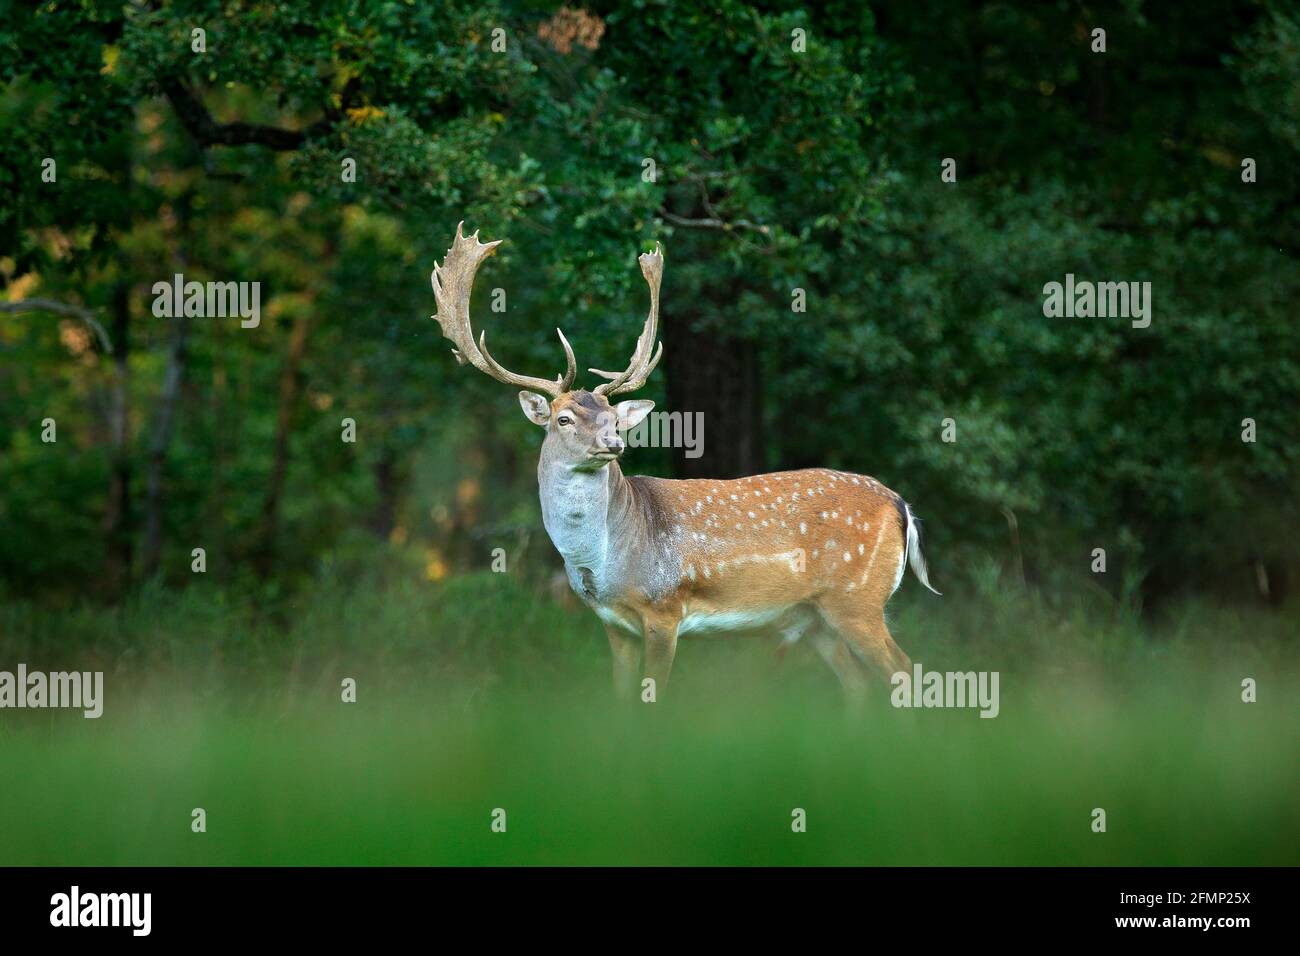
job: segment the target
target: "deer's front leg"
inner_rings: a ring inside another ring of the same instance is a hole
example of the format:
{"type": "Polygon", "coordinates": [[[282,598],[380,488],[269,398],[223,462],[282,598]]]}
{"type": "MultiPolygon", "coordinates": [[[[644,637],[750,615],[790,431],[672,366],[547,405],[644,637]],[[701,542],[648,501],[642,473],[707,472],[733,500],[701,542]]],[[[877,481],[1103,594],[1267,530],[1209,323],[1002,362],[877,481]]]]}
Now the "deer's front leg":
{"type": "Polygon", "coordinates": [[[624,629],[606,623],[606,629],[612,656],[613,688],[616,696],[621,699],[633,699],[636,693],[641,661],[641,645],[638,638],[624,629]]]}
{"type": "Polygon", "coordinates": [[[645,667],[645,676],[654,681],[654,690],[656,701],[666,688],[676,650],[679,621],[671,618],[647,616],[644,621],[645,667]]]}

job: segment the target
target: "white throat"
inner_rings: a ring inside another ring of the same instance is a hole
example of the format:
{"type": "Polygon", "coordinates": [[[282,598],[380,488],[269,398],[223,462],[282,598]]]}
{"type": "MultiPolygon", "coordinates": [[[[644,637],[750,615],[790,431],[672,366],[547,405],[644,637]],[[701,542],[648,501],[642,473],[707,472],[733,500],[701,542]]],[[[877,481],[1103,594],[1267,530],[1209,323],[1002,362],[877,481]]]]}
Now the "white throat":
{"type": "Polygon", "coordinates": [[[579,471],[564,467],[551,467],[540,476],[540,494],[544,524],[553,543],[568,565],[577,568],[586,568],[598,574],[603,567],[608,552],[611,469],[607,466],[595,471],[579,471]]]}

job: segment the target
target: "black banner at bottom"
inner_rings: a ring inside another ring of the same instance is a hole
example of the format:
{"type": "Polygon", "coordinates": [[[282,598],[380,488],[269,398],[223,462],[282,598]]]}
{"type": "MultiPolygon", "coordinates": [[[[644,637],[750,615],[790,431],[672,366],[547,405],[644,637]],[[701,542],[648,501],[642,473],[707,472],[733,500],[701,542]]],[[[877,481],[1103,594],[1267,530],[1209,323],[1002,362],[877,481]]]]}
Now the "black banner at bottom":
{"type": "Polygon", "coordinates": [[[30,868],[1,870],[0,910],[6,939],[74,937],[81,943],[145,940],[220,942],[282,939],[296,943],[395,940],[456,927],[483,933],[493,941],[515,934],[536,941],[556,932],[567,937],[654,938],[680,934],[689,923],[693,942],[736,941],[781,930],[809,929],[809,919],[853,922],[890,935],[915,931],[917,941],[1112,937],[1185,942],[1198,938],[1229,945],[1257,934],[1273,935],[1288,925],[1293,869],[931,869],[697,869],[133,868],[30,868]]]}

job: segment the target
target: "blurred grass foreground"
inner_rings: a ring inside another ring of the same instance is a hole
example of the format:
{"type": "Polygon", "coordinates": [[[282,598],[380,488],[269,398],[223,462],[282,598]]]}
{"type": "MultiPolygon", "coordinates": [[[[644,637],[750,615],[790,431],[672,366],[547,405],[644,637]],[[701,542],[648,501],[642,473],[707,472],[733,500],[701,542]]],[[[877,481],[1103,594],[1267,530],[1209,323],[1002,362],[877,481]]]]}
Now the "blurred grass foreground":
{"type": "Polygon", "coordinates": [[[8,865],[329,864],[985,864],[1188,865],[1295,864],[1298,839],[1296,671],[1285,642],[1296,626],[1294,610],[1227,611],[1199,602],[1171,606],[1150,623],[1101,596],[1054,603],[996,580],[938,600],[905,586],[891,617],[900,642],[927,668],[1001,672],[1000,715],[981,720],[975,710],[895,710],[883,685],[865,715],[849,718],[833,678],[808,646],[777,656],[774,641],[725,639],[684,641],[671,686],[658,704],[616,703],[609,692],[605,640],[597,619],[505,574],[482,573],[421,585],[324,580],[314,591],[278,606],[233,603],[221,594],[150,589],[114,611],[0,606],[7,656],[32,668],[106,670],[104,714],[96,721],[71,710],[10,711],[0,723],[0,863],[8,865]],[[356,703],[342,702],[341,684],[349,676],[357,681],[356,703]],[[1242,702],[1244,678],[1258,682],[1258,702],[1242,702]],[[206,833],[191,830],[193,809],[206,813],[206,833]],[[1094,809],[1106,810],[1106,833],[1093,832],[1094,809]],[[801,808],[807,832],[791,827],[801,808]],[[504,810],[504,833],[491,825],[504,810]]]}

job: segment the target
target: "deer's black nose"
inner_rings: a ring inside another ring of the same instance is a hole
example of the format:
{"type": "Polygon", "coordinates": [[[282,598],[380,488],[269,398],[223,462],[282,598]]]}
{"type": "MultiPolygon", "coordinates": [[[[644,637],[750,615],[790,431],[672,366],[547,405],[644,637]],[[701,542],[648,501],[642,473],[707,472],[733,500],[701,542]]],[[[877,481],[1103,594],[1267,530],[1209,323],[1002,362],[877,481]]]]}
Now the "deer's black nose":
{"type": "Polygon", "coordinates": [[[613,452],[621,452],[625,449],[625,444],[622,438],[616,434],[600,434],[599,443],[601,447],[613,452]]]}

